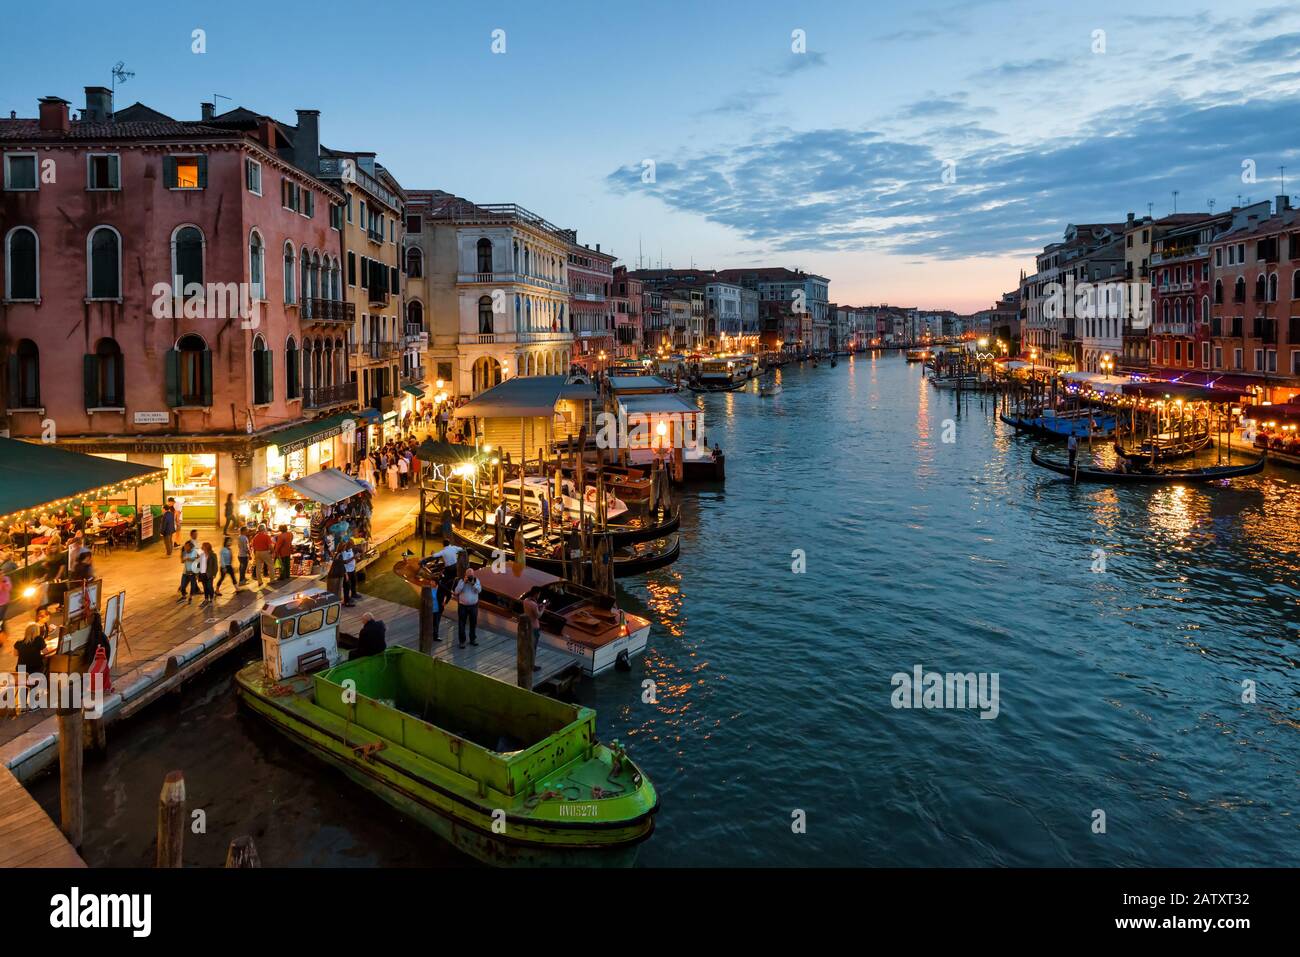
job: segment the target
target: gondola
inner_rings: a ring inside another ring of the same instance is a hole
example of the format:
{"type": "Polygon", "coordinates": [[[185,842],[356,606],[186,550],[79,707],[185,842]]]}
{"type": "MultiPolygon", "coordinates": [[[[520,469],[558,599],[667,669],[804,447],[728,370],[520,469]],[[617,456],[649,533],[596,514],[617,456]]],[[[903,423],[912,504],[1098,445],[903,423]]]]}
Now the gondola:
{"type": "Polygon", "coordinates": [[[1264,468],[1266,456],[1262,456],[1254,462],[1238,466],[1216,466],[1192,469],[1151,469],[1143,470],[1141,465],[1135,465],[1133,471],[1123,472],[1081,465],[1071,468],[1067,463],[1053,462],[1041,458],[1036,449],[1031,452],[1031,459],[1036,465],[1070,478],[1076,482],[1095,482],[1117,484],[1171,484],[1193,482],[1204,482],[1235,478],[1258,473],[1264,468]]]}
{"type": "MultiPolygon", "coordinates": [[[[1180,440],[1157,440],[1154,444],[1154,461],[1166,462],[1184,459],[1192,456],[1208,447],[1212,440],[1208,432],[1201,435],[1180,440]]],[[[1148,460],[1152,459],[1153,446],[1151,441],[1144,441],[1139,447],[1138,451],[1129,457],[1138,457],[1148,460]]]]}
{"type": "MultiPolygon", "coordinates": [[[[615,578],[631,577],[671,565],[680,555],[680,541],[678,535],[672,535],[665,547],[657,549],[624,548],[622,555],[616,551],[613,557],[613,572],[615,578]]],[[[486,561],[491,561],[498,548],[488,527],[472,530],[462,526],[453,526],[453,537],[456,543],[478,555],[486,561]]],[[[565,574],[565,561],[561,558],[540,555],[528,550],[526,545],[525,556],[527,565],[560,577],[565,574]]],[[[526,527],[525,538],[535,544],[539,542],[538,529],[526,527]]],[[[512,560],[514,555],[513,547],[507,545],[501,548],[507,560],[512,560]]]]}
{"type": "Polygon", "coordinates": [[[1092,430],[1090,435],[1086,417],[1068,416],[1026,418],[999,412],[999,419],[1018,431],[1052,439],[1067,439],[1071,433],[1081,440],[1091,438],[1095,440],[1111,438],[1115,431],[1115,420],[1113,416],[1101,415],[1092,417],[1098,424],[1098,428],[1092,430]]]}

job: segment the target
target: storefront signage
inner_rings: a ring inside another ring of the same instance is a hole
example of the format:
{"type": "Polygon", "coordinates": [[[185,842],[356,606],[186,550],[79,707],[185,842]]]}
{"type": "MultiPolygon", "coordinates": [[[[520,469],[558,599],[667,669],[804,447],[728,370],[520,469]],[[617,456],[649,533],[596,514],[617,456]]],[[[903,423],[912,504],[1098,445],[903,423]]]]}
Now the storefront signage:
{"type": "Polygon", "coordinates": [[[151,508],[146,506],[141,510],[140,523],[140,535],[141,541],[145,541],[153,537],[153,524],[154,516],[151,508]]]}
{"type": "Polygon", "coordinates": [[[166,411],[149,411],[139,412],[133,413],[133,420],[136,425],[155,424],[168,424],[170,421],[170,413],[166,411]]]}
{"type": "Polygon", "coordinates": [[[309,446],[341,434],[344,430],[344,423],[339,423],[320,432],[315,433],[302,439],[277,446],[282,456],[304,449],[309,446]]]}

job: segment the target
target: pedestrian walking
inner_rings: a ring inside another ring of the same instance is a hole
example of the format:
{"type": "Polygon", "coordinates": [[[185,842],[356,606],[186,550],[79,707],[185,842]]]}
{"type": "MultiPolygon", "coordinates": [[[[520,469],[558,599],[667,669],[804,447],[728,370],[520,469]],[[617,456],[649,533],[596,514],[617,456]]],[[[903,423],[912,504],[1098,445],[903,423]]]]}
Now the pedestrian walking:
{"type": "Polygon", "coordinates": [[[198,550],[195,566],[195,574],[202,587],[204,598],[200,607],[204,607],[213,604],[215,592],[213,583],[217,562],[217,557],[209,542],[203,542],[198,550]]]}
{"type": "Polygon", "coordinates": [[[247,569],[249,564],[251,548],[249,530],[246,526],[240,526],[236,550],[239,563],[239,579],[237,585],[242,586],[247,583],[247,569]]]}
{"type": "Polygon", "coordinates": [[[533,648],[534,672],[538,672],[542,669],[536,662],[541,636],[540,615],[546,603],[542,596],[542,588],[534,586],[526,595],[522,603],[523,610],[531,630],[533,641],[533,648]]]}
{"type": "Polygon", "coordinates": [[[215,594],[218,596],[222,595],[221,586],[228,576],[233,586],[237,589],[239,584],[233,568],[233,556],[230,537],[224,537],[220,552],[220,574],[216,582],[215,594]]]}
{"type": "Polygon", "coordinates": [[[175,511],[169,503],[163,510],[160,522],[160,534],[163,540],[165,548],[165,556],[170,558],[175,544],[175,539],[177,528],[175,511]]]}
{"type": "Polygon", "coordinates": [[[223,528],[223,535],[227,535],[235,524],[236,520],[233,493],[228,493],[227,498],[224,504],[224,516],[225,522],[223,528]]]}
{"type": "Polygon", "coordinates": [[[279,580],[284,581],[290,578],[291,559],[293,552],[293,536],[287,525],[281,525],[274,544],[274,554],[279,567],[279,580]]]}
{"type": "Polygon", "coordinates": [[[473,569],[468,569],[455,587],[454,594],[458,604],[458,647],[464,647],[466,642],[466,628],[467,622],[469,627],[470,645],[477,645],[478,602],[482,587],[473,569]]]}
{"type": "Polygon", "coordinates": [[[191,598],[197,591],[197,583],[193,578],[193,570],[192,572],[194,546],[188,539],[180,548],[180,560],[182,572],[179,588],[179,597],[178,602],[186,600],[187,596],[191,598]]]}
{"type": "Polygon", "coordinates": [[[272,575],[273,562],[272,551],[274,542],[265,524],[259,524],[257,532],[250,541],[253,552],[253,560],[254,576],[259,588],[263,583],[263,574],[269,579],[272,575]]]}
{"type": "Polygon", "coordinates": [[[344,583],[346,576],[346,569],[341,554],[335,554],[329,562],[326,578],[326,588],[342,600],[344,599],[344,583]]]}

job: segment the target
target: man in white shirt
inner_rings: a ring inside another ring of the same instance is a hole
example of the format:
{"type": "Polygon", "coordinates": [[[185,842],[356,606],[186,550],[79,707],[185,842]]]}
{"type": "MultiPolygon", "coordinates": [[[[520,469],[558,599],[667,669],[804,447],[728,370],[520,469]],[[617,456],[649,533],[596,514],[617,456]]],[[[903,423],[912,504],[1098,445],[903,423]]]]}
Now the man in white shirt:
{"type": "Polygon", "coordinates": [[[344,598],[344,605],[350,607],[355,606],[356,584],[356,571],[355,554],[351,540],[346,539],[338,556],[343,560],[345,576],[343,584],[344,598]]]}
{"type": "Polygon", "coordinates": [[[469,569],[461,580],[455,585],[454,594],[458,604],[458,646],[464,648],[466,638],[466,623],[469,622],[470,644],[477,646],[477,634],[478,602],[482,587],[473,569],[469,569]]]}
{"type": "Polygon", "coordinates": [[[454,569],[456,567],[460,554],[465,550],[459,546],[452,544],[449,539],[443,538],[443,548],[430,557],[441,560],[446,568],[454,569]]]}

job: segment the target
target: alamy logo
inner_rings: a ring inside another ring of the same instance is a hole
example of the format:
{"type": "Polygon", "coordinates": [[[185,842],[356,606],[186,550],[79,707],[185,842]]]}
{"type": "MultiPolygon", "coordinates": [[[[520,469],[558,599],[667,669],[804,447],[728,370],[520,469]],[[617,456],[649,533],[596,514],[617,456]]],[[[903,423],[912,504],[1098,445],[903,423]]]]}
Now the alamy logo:
{"type": "Polygon", "coordinates": [[[1076,283],[1073,276],[1067,276],[1064,284],[1053,282],[1044,285],[1043,316],[1048,318],[1107,319],[1127,320],[1133,329],[1145,329],[1149,323],[1151,308],[1151,287],[1149,282],[1110,281],[1094,283],[1086,281],[1076,283]]]}
{"type": "Polygon", "coordinates": [[[151,931],[151,894],[82,894],[75,885],[68,894],[56,894],[51,899],[50,927],[60,929],[95,928],[130,928],[135,938],[148,937],[151,931]]]}
{"type": "Polygon", "coordinates": [[[895,673],[890,680],[895,689],[891,695],[891,705],[897,709],[959,709],[980,708],[980,719],[995,719],[999,712],[999,673],[955,673],[925,672],[921,664],[916,664],[911,673],[901,672],[895,673]]]}
{"type": "Polygon", "coordinates": [[[153,299],[152,314],[155,319],[241,319],[241,328],[254,329],[260,325],[261,288],[253,284],[243,283],[183,283],[182,276],[176,276],[173,283],[157,282],[152,289],[153,299]]]}

